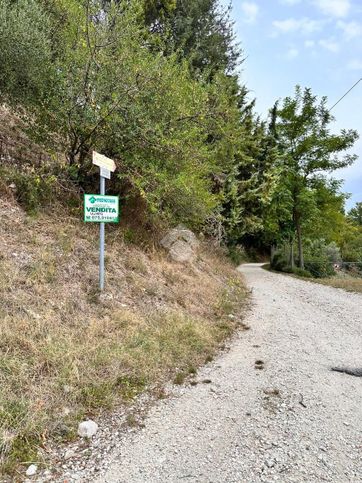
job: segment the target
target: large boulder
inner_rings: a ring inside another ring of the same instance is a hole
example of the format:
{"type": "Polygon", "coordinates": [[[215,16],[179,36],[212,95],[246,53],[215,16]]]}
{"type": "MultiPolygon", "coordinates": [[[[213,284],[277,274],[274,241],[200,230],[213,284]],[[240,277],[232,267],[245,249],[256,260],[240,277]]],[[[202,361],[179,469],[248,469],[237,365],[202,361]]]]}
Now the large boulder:
{"type": "Polygon", "coordinates": [[[170,256],[174,261],[182,263],[187,263],[192,261],[196,255],[197,250],[199,243],[194,233],[182,226],[178,226],[168,232],[164,238],[160,242],[163,247],[168,251],[170,256]]]}

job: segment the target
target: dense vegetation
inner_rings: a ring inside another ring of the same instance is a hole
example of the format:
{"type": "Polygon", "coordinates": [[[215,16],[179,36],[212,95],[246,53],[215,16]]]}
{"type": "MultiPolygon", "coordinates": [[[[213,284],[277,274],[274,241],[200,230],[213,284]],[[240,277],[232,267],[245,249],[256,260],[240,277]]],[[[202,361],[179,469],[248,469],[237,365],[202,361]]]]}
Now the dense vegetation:
{"type": "Polygon", "coordinates": [[[340,192],[340,182],[330,177],[330,172],[353,163],[355,156],[347,154],[357,138],[357,133],[351,130],[333,134],[330,129],[333,118],[327,107],[327,99],[318,100],[308,88],[296,87],[295,95],[277,102],[270,111],[268,121],[263,121],[256,115],[246,87],[236,73],[243,59],[242,51],[235,41],[229,10],[220,7],[217,0],[117,1],[107,0],[0,0],[0,99],[19,117],[28,136],[48,153],[47,162],[36,168],[25,161],[13,172],[3,159],[2,176],[9,182],[15,182],[19,199],[32,211],[45,204],[48,196],[61,178],[61,186],[70,185],[79,192],[94,189],[97,178],[91,164],[91,151],[95,149],[115,159],[118,165],[118,175],[109,188],[123,197],[124,204],[131,203],[145,213],[149,224],[182,222],[215,238],[227,245],[236,257],[235,247],[243,246],[261,253],[277,252],[275,267],[293,271],[297,262],[300,270],[318,274],[329,272],[334,261],[327,253],[337,251],[344,260],[361,262],[361,230],[356,207],[347,218],[344,213],[345,195],[340,192]]]}

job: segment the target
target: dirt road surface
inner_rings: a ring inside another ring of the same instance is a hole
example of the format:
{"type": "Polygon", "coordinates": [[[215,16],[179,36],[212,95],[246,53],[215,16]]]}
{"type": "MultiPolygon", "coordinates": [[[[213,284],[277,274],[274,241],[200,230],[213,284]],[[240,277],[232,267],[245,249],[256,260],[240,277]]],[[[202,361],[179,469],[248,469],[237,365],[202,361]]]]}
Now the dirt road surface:
{"type": "Polygon", "coordinates": [[[331,372],[330,367],[336,365],[362,366],[362,296],[269,272],[254,264],[248,264],[239,268],[252,291],[253,305],[245,322],[252,328],[235,338],[229,351],[199,372],[198,381],[208,378],[213,382],[182,389],[175,397],[161,402],[152,409],[142,429],[126,436],[114,453],[107,473],[100,476],[99,482],[116,483],[139,483],[198,482],[202,483],[297,482],[335,482],[342,483],[362,481],[362,378],[331,372]]]}

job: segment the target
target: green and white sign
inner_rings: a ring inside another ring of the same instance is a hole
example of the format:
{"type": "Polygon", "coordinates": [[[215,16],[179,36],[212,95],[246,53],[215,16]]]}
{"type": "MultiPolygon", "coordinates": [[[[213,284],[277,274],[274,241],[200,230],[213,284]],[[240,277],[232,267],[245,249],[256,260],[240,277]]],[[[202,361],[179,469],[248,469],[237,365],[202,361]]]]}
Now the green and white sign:
{"type": "Polygon", "coordinates": [[[111,223],[119,223],[119,197],[117,196],[100,195],[92,194],[84,194],[84,222],[111,223]]]}

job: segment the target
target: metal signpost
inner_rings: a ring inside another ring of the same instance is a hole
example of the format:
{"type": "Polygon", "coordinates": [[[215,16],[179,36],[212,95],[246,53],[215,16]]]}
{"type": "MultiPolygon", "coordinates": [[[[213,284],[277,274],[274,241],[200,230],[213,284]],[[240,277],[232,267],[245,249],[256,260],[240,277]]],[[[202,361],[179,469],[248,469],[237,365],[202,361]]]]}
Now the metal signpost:
{"type": "Polygon", "coordinates": [[[93,152],[93,164],[100,168],[100,195],[84,194],[84,222],[96,222],[100,223],[100,243],[99,266],[99,287],[102,292],[104,289],[104,278],[105,233],[105,223],[115,223],[119,222],[119,198],[116,196],[106,196],[105,191],[105,180],[111,178],[111,173],[115,171],[116,167],[114,161],[96,152],[93,152]]]}

